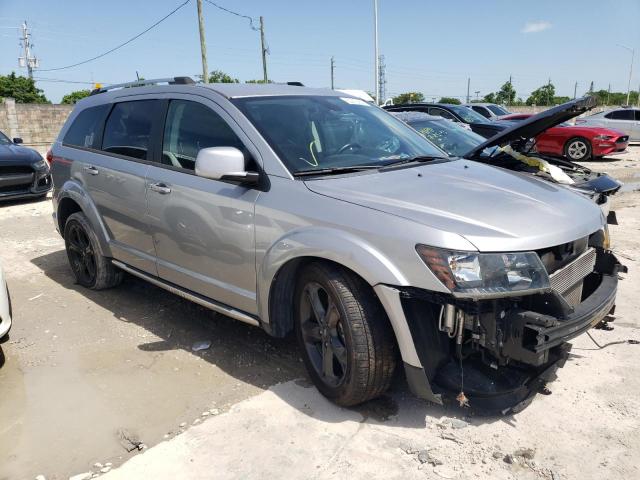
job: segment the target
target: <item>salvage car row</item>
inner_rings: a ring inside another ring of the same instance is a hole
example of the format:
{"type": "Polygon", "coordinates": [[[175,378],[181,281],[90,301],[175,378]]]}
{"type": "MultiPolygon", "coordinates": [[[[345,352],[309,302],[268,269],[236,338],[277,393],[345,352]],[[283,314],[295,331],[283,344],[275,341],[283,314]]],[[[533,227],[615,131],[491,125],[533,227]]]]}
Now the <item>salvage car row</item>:
{"type": "MultiPolygon", "coordinates": [[[[410,388],[418,397],[437,403],[452,399],[480,410],[507,412],[527,404],[567,359],[571,339],[605,320],[615,307],[618,273],[626,271],[610,250],[607,222],[608,199],[621,185],[610,177],[531,151],[532,137],[594,107],[593,98],[582,98],[501,129],[501,133],[486,141],[452,124],[433,125],[433,117],[395,118],[374,105],[342,92],[286,85],[198,84],[186,77],[101,88],[77,104],[50,151],[55,225],[64,239],[70,266],[80,286],[96,290],[118,286],[124,272],[276,336],[295,335],[310,377],[320,392],[340,405],[355,405],[381,395],[389,386],[397,369],[402,365],[410,388]]],[[[473,111],[461,106],[454,112],[473,126],[473,111]]]]}

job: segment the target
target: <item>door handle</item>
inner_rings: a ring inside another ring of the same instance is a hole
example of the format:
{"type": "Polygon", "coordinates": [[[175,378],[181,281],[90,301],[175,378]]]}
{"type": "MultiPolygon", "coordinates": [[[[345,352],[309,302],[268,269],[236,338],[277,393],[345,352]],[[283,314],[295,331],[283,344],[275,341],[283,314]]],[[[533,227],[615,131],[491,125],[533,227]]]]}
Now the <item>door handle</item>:
{"type": "Polygon", "coordinates": [[[83,168],[88,174],[93,175],[97,175],[99,174],[99,170],[95,167],[91,165],[87,166],[84,166],[83,168]]]}
{"type": "Polygon", "coordinates": [[[151,190],[161,194],[167,194],[171,193],[171,188],[166,185],[166,184],[160,182],[158,183],[152,183],[148,186],[151,190]]]}

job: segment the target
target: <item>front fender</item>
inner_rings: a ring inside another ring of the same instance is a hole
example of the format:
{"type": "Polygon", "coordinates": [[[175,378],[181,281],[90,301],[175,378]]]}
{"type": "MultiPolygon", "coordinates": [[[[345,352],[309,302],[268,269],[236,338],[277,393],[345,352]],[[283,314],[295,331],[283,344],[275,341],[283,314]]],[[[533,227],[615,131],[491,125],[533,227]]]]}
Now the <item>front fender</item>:
{"type": "Polygon", "coordinates": [[[81,184],[71,179],[65,182],[56,194],[54,203],[56,207],[54,213],[54,220],[60,232],[63,233],[64,225],[60,225],[58,218],[60,207],[65,199],[69,199],[75,202],[81,209],[90,223],[99,241],[100,254],[107,257],[112,256],[109,244],[109,240],[110,236],[107,229],[102,220],[96,205],[81,184]]]}
{"type": "Polygon", "coordinates": [[[271,286],[278,271],[289,261],[304,257],[315,257],[332,261],[352,270],[372,286],[381,283],[393,285],[409,285],[408,280],[390,259],[363,239],[343,231],[325,227],[306,227],[288,232],[270,246],[258,266],[257,279],[258,301],[259,315],[263,322],[269,323],[269,295],[271,286]]]}

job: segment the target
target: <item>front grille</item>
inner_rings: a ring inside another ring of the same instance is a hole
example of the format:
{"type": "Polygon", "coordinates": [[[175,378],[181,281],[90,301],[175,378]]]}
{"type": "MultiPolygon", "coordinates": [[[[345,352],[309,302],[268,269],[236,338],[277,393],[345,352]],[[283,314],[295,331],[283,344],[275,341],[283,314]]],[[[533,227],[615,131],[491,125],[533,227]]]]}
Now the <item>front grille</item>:
{"type": "Polygon", "coordinates": [[[590,248],[569,264],[557,270],[549,276],[551,288],[561,294],[570,305],[576,305],[580,303],[582,294],[582,282],[584,278],[594,270],[596,259],[596,252],[594,248],[590,248]]]}
{"type": "Polygon", "coordinates": [[[7,174],[9,173],[0,174],[0,193],[13,192],[28,191],[31,187],[34,181],[34,173],[32,171],[28,173],[15,173],[7,174]]]}
{"type": "Polygon", "coordinates": [[[28,165],[0,165],[0,176],[4,175],[15,174],[26,174],[31,173],[34,171],[32,167],[28,165]]]}

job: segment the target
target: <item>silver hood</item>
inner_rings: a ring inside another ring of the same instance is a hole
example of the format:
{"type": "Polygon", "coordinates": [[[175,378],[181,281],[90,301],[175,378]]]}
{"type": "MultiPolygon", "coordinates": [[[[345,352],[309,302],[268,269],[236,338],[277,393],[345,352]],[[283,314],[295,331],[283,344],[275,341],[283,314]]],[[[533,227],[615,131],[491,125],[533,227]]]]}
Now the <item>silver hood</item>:
{"type": "MultiPolygon", "coordinates": [[[[591,234],[604,226],[604,219],[600,209],[591,201],[562,187],[525,175],[467,160],[456,160],[448,162],[429,164],[389,171],[337,177],[323,177],[306,181],[307,187],[313,192],[411,220],[436,229],[461,235],[474,245],[480,251],[514,251],[533,250],[563,244],[591,234]]],[[[429,238],[417,238],[415,243],[429,243],[429,238]]]]}

